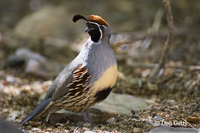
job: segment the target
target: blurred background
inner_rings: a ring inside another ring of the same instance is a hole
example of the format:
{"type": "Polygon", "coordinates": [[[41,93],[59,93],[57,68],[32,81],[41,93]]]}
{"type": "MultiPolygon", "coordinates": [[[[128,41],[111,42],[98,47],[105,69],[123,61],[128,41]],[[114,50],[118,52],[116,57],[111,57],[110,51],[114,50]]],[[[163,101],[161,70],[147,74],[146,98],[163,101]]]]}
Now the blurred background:
{"type": "MultiPolygon", "coordinates": [[[[149,75],[158,62],[168,35],[168,28],[163,0],[125,0],[121,1],[113,0],[79,0],[81,1],[65,0],[0,0],[0,94],[2,98],[0,109],[2,116],[6,117],[11,113],[7,110],[18,110],[18,115],[22,113],[22,108],[33,110],[33,105],[36,106],[39,98],[42,99],[40,95],[45,93],[52,82],[46,80],[53,80],[58,74],[71,60],[75,58],[88,38],[89,34],[83,33],[86,26],[83,20],[73,23],[72,19],[74,15],[80,14],[86,17],[92,14],[99,15],[109,23],[112,32],[111,45],[116,55],[118,63],[118,80],[113,92],[124,94],[125,93],[144,98],[148,98],[157,102],[156,106],[150,111],[167,112],[165,108],[169,109],[168,113],[172,116],[171,120],[178,119],[180,114],[187,119],[187,114],[182,114],[184,109],[186,113],[200,101],[199,87],[200,77],[199,73],[200,57],[200,0],[171,0],[172,14],[174,19],[175,37],[173,43],[167,56],[167,63],[168,67],[159,74],[157,79],[158,90],[149,90],[147,80],[149,75]],[[178,109],[168,108],[177,104],[178,109]],[[174,111],[174,116],[170,114],[174,111]]],[[[150,116],[148,111],[139,117],[150,116]]],[[[25,116],[20,116],[21,119],[25,116]]]]}
{"type": "MultiPolygon", "coordinates": [[[[153,34],[151,46],[144,49],[159,49],[159,47],[152,47],[158,44],[162,47],[163,45],[162,38],[167,36],[168,29],[165,15],[163,2],[158,0],[132,0],[118,1],[82,0],[78,2],[76,1],[54,0],[20,0],[16,1],[10,0],[2,0],[0,3],[0,44],[1,42],[0,51],[0,61],[3,62],[7,56],[18,48],[23,46],[28,47],[50,58],[63,62],[70,61],[75,55],[65,54],[68,52],[72,54],[69,50],[63,50],[74,43],[76,39],[80,39],[82,34],[84,34],[85,24],[84,22],[79,22],[75,24],[72,21],[72,17],[76,14],[81,14],[87,17],[89,14],[96,14],[102,16],[110,25],[113,33],[134,33],[134,35],[127,39],[122,43],[131,43],[139,40],[139,44],[144,40],[156,19],[158,20],[158,22],[154,24],[156,30],[153,34]],[[53,48],[51,47],[62,47],[60,48],[53,48]],[[156,18],[156,13],[158,17],[156,18]],[[155,37],[160,37],[159,39],[155,37]]],[[[176,34],[174,44],[172,49],[174,50],[170,55],[171,58],[178,60],[185,58],[188,58],[182,55],[182,54],[175,57],[171,57],[178,54],[176,52],[188,52],[188,50],[195,50],[197,54],[200,50],[199,43],[197,43],[199,35],[200,11],[200,2],[196,0],[189,2],[187,0],[175,1],[172,0],[172,12],[174,17],[175,33],[176,34]],[[188,45],[186,43],[188,40],[196,43],[188,45]]],[[[154,63],[157,60],[157,56],[153,56],[154,63]]],[[[77,53],[76,49],[80,49],[81,48],[71,48],[77,53]]],[[[114,43],[122,41],[114,39],[114,43]]],[[[192,61],[190,63],[194,64],[196,62],[192,61]]],[[[126,45],[121,48],[127,48],[126,45]]],[[[195,54],[194,57],[199,59],[195,54]]]]}
{"type": "MultiPolygon", "coordinates": [[[[82,45],[78,46],[76,44],[85,43],[80,41],[88,36],[84,34],[85,24],[84,22],[79,22],[75,24],[72,21],[72,17],[76,14],[81,14],[87,17],[91,14],[96,14],[101,16],[110,24],[113,35],[114,34],[128,33],[123,36],[114,36],[111,42],[112,42],[118,45],[113,46],[116,54],[120,54],[135,53],[133,49],[126,51],[132,47],[136,47],[136,53],[142,49],[143,49],[142,53],[155,51],[156,54],[151,54],[150,62],[157,62],[161,51],[168,33],[168,28],[164,11],[164,5],[162,1],[156,0],[131,0],[119,1],[81,0],[81,2],[60,0],[20,0],[16,1],[10,0],[2,0],[0,3],[0,59],[1,63],[0,68],[6,65],[10,66],[11,64],[5,64],[6,58],[16,50],[21,47],[27,47],[53,60],[58,60],[56,61],[67,63],[74,58],[81,49],[82,45]],[[147,45],[141,43],[150,35],[150,40],[147,45]],[[137,49],[142,45],[142,48],[137,49]]],[[[174,19],[175,31],[175,36],[174,43],[170,51],[169,60],[181,61],[182,62],[188,61],[187,63],[193,64],[197,63],[200,64],[198,54],[200,49],[198,41],[199,36],[200,10],[200,2],[196,0],[189,2],[187,0],[175,1],[172,0],[172,11],[174,19]]],[[[14,61],[7,60],[9,63],[14,61]]]]}

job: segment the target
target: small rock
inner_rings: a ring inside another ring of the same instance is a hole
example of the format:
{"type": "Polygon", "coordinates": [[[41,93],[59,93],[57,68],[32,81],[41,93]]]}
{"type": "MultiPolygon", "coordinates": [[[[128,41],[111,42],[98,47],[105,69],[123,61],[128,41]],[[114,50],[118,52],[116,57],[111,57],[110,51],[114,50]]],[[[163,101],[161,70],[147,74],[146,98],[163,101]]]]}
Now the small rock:
{"type": "Polygon", "coordinates": [[[51,131],[53,129],[51,127],[47,127],[46,130],[47,131],[51,131]]]}
{"type": "Polygon", "coordinates": [[[21,113],[20,111],[13,111],[11,112],[10,113],[10,114],[8,118],[7,117],[7,121],[15,121],[16,117],[20,115],[18,114],[22,114],[21,113]]]}
{"type": "Polygon", "coordinates": [[[83,127],[91,127],[91,124],[89,123],[85,123],[84,122],[83,127]]]}
{"type": "Polygon", "coordinates": [[[166,112],[161,112],[160,115],[162,117],[166,117],[164,116],[168,113],[166,112]]]}
{"type": "Polygon", "coordinates": [[[47,58],[39,54],[34,52],[30,49],[25,47],[20,47],[22,48],[18,48],[15,53],[16,56],[19,57],[23,58],[25,60],[34,59],[38,61],[43,62],[49,60],[47,58]]]}
{"type": "MultiPolygon", "coordinates": [[[[15,55],[12,55],[8,57],[6,63],[7,61],[7,67],[22,67],[23,64],[25,64],[25,73],[31,75],[35,77],[39,77],[41,78],[48,79],[56,77],[65,66],[65,65],[54,62],[39,54],[34,52],[27,48],[23,47],[18,49],[17,48],[15,55]],[[20,64],[22,65],[19,65],[20,64]]],[[[12,77],[8,77],[9,82],[14,82],[14,80],[12,77]]]]}
{"type": "Polygon", "coordinates": [[[141,129],[139,128],[134,128],[133,131],[135,133],[140,133],[141,131],[141,129]]]}
{"type": "Polygon", "coordinates": [[[107,99],[106,99],[102,102],[95,105],[96,106],[91,107],[91,111],[93,109],[99,110],[101,112],[101,116],[104,116],[101,121],[104,122],[110,118],[114,116],[114,117],[120,114],[131,114],[132,112],[132,110],[139,110],[147,108],[148,106],[145,101],[146,100],[140,99],[142,98],[137,98],[131,95],[123,94],[119,94],[111,92],[107,99]],[[106,118],[108,119],[103,119],[106,118]]]}
{"type": "Polygon", "coordinates": [[[15,82],[15,78],[13,76],[9,75],[6,77],[6,81],[12,84],[15,82]]]}
{"type": "Polygon", "coordinates": [[[162,120],[163,118],[160,116],[156,115],[155,117],[154,115],[154,119],[158,121],[162,120]]]}
{"type": "Polygon", "coordinates": [[[177,103],[173,100],[167,100],[167,103],[172,106],[173,105],[175,105],[177,103]]]}
{"type": "Polygon", "coordinates": [[[83,126],[84,122],[85,121],[78,121],[76,125],[76,126],[81,127],[83,126]]]}
{"type": "Polygon", "coordinates": [[[35,132],[41,132],[43,131],[39,128],[33,128],[32,131],[35,132]]]}
{"type": "Polygon", "coordinates": [[[22,58],[23,57],[19,57],[15,55],[9,55],[6,60],[6,65],[4,66],[9,67],[13,67],[11,68],[18,67],[16,68],[23,66],[25,62],[24,57],[22,58]]]}
{"type": "Polygon", "coordinates": [[[49,117],[48,122],[52,125],[56,124],[57,123],[62,122],[62,121],[64,118],[66,123],[67,119],[67,114],[63,113],[57,113],[59,112],[55,113],[51,113],[49,117]]]}
{"type": "Polygon", "coordinates": [[[165,118],[169,118],[170,116],[171,115],[167,114],[166,113],[165,118]]]}
{"type": "Polygon", "coordinates": [[[107,123],[110,124],[108,123],[112,123],[116,122],[116,119],[113,117],[109,119],[105,122],[107,123]]]}

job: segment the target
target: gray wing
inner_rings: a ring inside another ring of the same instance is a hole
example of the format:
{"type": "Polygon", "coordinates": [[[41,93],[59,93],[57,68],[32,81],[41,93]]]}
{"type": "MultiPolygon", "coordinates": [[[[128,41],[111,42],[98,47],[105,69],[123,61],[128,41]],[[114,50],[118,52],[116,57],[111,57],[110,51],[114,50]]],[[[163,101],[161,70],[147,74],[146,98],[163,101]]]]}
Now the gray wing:
{"type": "Polygon", "coordinates": [[[47,92],[45,99],[51,97],[52,97],[52,101],[53,101],[64,95],[68,93],[69,89],[68,87],[67,89],[67,85],[71,82],[72,82],[73,78],[73,71],[77,69],[81,64],[77,64],[73,62],[72,64],[72,62],[67,66],[66,66],[53,82],[48,91],[47,92]]]}

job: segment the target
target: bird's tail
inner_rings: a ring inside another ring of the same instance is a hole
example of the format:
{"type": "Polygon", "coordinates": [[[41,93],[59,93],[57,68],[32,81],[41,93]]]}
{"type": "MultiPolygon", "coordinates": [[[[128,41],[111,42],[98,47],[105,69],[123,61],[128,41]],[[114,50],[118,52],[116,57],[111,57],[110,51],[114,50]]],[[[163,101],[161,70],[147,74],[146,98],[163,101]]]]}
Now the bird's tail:
{"type": "Polygon", "coordinates": [[[20,126],[22,126],[27,122],[31,120],[41,113],[42,111],[43,113],[43,111],[48,104],[50,103],[52,98],[47,98],[43,100],[30,114],[25,118],[21,121],[20,126]]]}

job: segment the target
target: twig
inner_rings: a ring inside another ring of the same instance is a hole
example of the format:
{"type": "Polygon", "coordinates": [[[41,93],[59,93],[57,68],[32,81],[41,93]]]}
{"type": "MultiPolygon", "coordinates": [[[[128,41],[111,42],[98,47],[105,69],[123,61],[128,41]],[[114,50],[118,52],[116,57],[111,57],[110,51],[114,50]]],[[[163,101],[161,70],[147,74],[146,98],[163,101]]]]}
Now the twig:
{"type": "Polygon", "coordinates": [[[162,68],[164,68],[165,64],[169,49],[170,49],[170,47],[172,44],[174,36],[174,31],[173,18],[170,4],[170,0],[163,0],[165,7],[167,21],[169,29],[169,32],[168,37],[165,43],[164,49],[162,53],[161,58],[160,58],[158,66],[154,68],[149,77],[149,79],[150,83],[156,82],[155,81],[155,79],[157,75],[162,68]]]}
{"type": "Polygon", "coordinates": [[[192,126],[188,121],[187,123],[187,119],[186,121],[183,117],[182,120],[184,120],[190,127],[194,128],[196,127],[192,126]]]}
{"type": "Polygon", "coordinates": [[[156,14],[154,21],[151,28],[148,29],[148,33],[145,39],[141,45],[142,50],[145,51],[150,45],[152,41],[154,36],[157,32],[160,26],[161,21],[163,14],[163,10],[161,9],[159,9],[156,14]]]}
{"type": "Polygon", "coordinates": [[[189,116],[190,115],[200,106],[200,102],[189,112],[189,116]]]}

